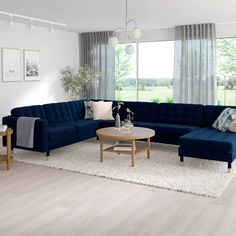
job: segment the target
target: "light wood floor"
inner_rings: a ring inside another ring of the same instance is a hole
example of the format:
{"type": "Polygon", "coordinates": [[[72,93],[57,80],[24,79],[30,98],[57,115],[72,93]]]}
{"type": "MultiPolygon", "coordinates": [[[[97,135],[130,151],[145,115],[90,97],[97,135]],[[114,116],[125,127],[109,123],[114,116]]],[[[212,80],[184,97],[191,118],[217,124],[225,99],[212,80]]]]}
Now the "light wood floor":
{"type": "Polygon", "coordinates": [[[16,162],[10,171],[3,170],[3,166],[0,167],[0,236],[42,236],[46,235],[55,236],[65,235],[92,236],[153,236],[232,236],[236,235],[236,177],[232,182],[221,198],[215,199],[172,191],[132,184],[74,173],[70,172],[16,162]]]}

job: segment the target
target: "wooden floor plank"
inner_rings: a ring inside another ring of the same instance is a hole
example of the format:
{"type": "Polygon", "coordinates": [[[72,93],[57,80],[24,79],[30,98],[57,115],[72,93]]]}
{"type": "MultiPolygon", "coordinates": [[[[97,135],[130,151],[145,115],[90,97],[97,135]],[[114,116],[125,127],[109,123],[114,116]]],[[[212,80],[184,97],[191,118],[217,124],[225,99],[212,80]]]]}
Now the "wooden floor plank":
{"type": "Polygon", "coordinates": [[[63,235],[69,236],[73,235],[100,236],[125,236],[129,235],[142,236],[162,236],[207,236],[211,235],[218,236],[228,236],[235,235],[236,229],[236,177],[231,183],[222,196],[217,199],[204,197],[134,184],[117,181],[39,166],[14,162],[11,170],[7,171],[0,167],[0,235],[9,236],[54,235],[58,236],[63,235]]]}

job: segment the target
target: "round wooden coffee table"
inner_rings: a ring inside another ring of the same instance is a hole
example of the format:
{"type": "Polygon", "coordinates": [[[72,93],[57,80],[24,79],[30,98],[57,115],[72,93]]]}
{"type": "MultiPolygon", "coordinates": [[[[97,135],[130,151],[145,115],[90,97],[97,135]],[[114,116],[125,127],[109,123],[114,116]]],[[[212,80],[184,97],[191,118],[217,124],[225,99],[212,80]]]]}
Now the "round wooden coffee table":
{"type": "Polygon", "coordinates": [[[126,154],[131,155],[131,166],[134,167],[135,158],[135,154],[139,153],[140,152],[147,151],[147,159],[150,159],[150,153],[151,145],[150,138],[154,136],[155,135],[155,131],[149,128],[135,127],[129,132],[121,130],[118,130],[113,127],[109,127],[107,128],[97,129],[96,133],[99,138],[100,146],[100,161],[103,162],[103,156],[104,152],[111,152],[119,154],[126,154]],[[114,142],[121,141],[132,143],[131,150],[114,150],[114,145],[107,148],[103,147],[105,141],[116,141],[114,142]],[[135,141],[138,140],[142,140],[145,139],[146,141],[146,145],[141,147],[135,145],[135,141]]]}

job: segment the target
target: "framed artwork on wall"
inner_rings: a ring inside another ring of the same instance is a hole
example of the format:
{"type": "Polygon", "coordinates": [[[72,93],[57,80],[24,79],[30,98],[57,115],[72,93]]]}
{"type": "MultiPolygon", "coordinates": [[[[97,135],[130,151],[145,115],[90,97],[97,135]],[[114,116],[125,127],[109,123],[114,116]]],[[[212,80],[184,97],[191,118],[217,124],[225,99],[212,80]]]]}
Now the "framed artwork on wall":
{"type": "Polygon", "coordinates": [[[39,63],[40,51],[34,50],[24,50],[24,75],[25,81],[40,81],[40,67],[39,63]]]}
{"type": "Polygon", "coordinates": [[[4,48],[2,50],[2,80],[5,82],[13,82],[20,81],[21,79],[21,51],[20,49],[16,49],[4,48]]]}

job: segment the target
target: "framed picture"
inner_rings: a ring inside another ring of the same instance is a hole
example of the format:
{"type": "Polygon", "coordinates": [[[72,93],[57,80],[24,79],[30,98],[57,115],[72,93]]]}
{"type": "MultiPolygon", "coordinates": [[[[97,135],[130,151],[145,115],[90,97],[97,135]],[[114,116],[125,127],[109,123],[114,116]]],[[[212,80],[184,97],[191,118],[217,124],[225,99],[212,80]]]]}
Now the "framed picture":
{"type": "Polygon", "coordinates": [[[35,50],[24,50],[24,73],[25,81],[39,81],[40,79],[40,75],[39,60],[39,56],[40,52],[35,50]]]}
{"type": "Polygon", "coordinates": [[[2,80],[5,82],[11,82],[20,81],[21,79],[21,51],[18,49],[13,49],[3,48],[2,51],[2,80]]]}

